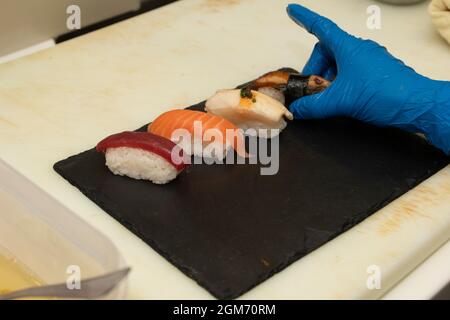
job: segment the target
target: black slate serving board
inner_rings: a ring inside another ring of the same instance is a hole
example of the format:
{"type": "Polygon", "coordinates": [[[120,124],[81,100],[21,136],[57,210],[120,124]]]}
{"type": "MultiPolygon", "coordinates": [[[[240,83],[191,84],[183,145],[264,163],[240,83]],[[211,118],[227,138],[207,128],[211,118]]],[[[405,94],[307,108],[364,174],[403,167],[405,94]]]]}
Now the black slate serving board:
{"type": "MultiPolygon", "coordinates": [[[[260,165],[193,165],[173,183],[163,186],[113,175],[106,167],[104,156],[93,149],[54,164],[55,170],[104,210],[120,222],[182,271],[219,299],[236,298],[358,223],[449,164],[449,158],[418,136],[395,129],[374,127],[354,120],[338,118],[318,121],[294,121],[280,136],[280,172],[274,176],[260,176],[260,165]]],[[[200,110],[204,107],[202,103],[190,108],[200,110]]]]}

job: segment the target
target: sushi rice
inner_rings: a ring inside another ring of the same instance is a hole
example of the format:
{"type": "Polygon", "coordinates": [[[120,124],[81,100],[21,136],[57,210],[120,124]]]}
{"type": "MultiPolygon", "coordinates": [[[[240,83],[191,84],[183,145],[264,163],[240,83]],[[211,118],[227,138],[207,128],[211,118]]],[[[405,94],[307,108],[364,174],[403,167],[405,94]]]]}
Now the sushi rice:
{"type": "Polygon", "coordinates": [[[139,180],[149,180],[156,184],[164,185],[173,180],[177,177],[178,173],[176,168],[162,157],[154,153],[141,149],[125,147],[121,147],[117,148],[111,148],[106,151],[106,166],[116,175],[125,176],[139,180]]]}

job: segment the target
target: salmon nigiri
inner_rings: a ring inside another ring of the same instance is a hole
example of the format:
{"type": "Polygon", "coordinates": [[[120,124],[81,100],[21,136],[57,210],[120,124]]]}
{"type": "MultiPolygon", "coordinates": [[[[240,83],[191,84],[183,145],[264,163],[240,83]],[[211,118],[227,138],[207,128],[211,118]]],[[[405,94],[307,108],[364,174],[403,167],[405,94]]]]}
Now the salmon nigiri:
{"type": "Polygon", "coordinates": [[[238,154],[243,157],[247,157],[244,138],[242,131],[232,123],[222,117],[198,111],[186,110],[172,110],[161,115],[152,123],[148,127],[149,132],[163,137],[172,141],[179,145],[187,154],[212,158],[217,158],[221,161],[225,156],[230,148],[235,149],[238,154]]]}

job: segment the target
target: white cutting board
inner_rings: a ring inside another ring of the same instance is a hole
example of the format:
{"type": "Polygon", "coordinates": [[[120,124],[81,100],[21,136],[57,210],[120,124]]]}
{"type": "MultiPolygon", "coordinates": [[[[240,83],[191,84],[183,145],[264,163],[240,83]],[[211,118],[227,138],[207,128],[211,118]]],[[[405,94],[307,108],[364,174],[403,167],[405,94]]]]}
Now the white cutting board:
{"type": "MultiPolygon", "coordinates": [[[[92,147],[102,138],[112,133],[135,128],[150,121],[163,111],[191,105],[211,95],[216,89],[232,87],[270,70],[285,66],[302,68],[315,42],[314,38],[292,23],[284,13],[288,0],[185,0],[59,45],[54,48],[0,66],[0,157],[25,175],[112,239],[133,268],[130,278],[129,298],[211,298],[211,296],[109,216],[54,172],[52,166],[56,161],[92,147]]],[[[450,166],[440,173],[348,232],[293,265],[247,294],[243,298],[378,298],[450,238],[450,166]],[[383,273],[381,290],[367,290],[367,267],[378,265],[383,273]]],[[[332,0],[303,0],[303,4],[327,15],[352,33],[378,40],[420,72],[433,78],[446,79],[450,66],[450,50],[435,33],[427,16],[425,4],[411,7],[382,6],[382,30],[371,31],[366,28],[366,8],[373,2],[362,0],[345,0],[337,2],[332,0]]]]}

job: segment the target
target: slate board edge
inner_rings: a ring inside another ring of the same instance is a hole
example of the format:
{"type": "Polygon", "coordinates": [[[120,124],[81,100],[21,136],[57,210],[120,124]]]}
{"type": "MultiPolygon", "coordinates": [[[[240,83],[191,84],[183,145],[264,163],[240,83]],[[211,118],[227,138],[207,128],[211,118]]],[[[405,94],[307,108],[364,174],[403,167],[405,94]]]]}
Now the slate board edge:
{"type": "MultiPolygon", "coordinates": [[[[97,199],[97,203],[91,200],[106,213],[111,216],[147,244],[165,259],[183,273],[209,292],[213,296],[220,300],[229,300],[238,298],[285,269],[289,266],[318,249],[318,247],[306,254],[301,251],[297,252],[260,279],[253,285],[237,293],[233,294],[225,295],[221,292],[217,292],[207,284],[197,279],[189,267],[185,266],[163,250],[151,239],[142,234],[139,230],[121,218],[121,214],[113,209],[104,207],[102,202],[97,199]]],[[[342,229],[332,234],[327,240],[325,244],[342,234],[356,226],[372,215],[404,194],[400,192],[393,192],[389,198],[381,202],[376,204],[366,212],[360,213],[356,215],[351,219],[345,223],[342,229]]],[[[75,182],[64,174],[63,168],[65,163],[86,153],[94,151],[94,148],[55,163],[53,169],[66,180],[84,194],[89,199],[95,198],[95,195],[75,182]]],[[[430,171],[423,175],[417,178],[417,182],[411,188],[411,190],[433,175],[430,171]]],[[[137,129],[142,131],[147,125],[137,129]]],[[[193,106],[194,107],[203,103],[200,103],[193,106]]]]}

